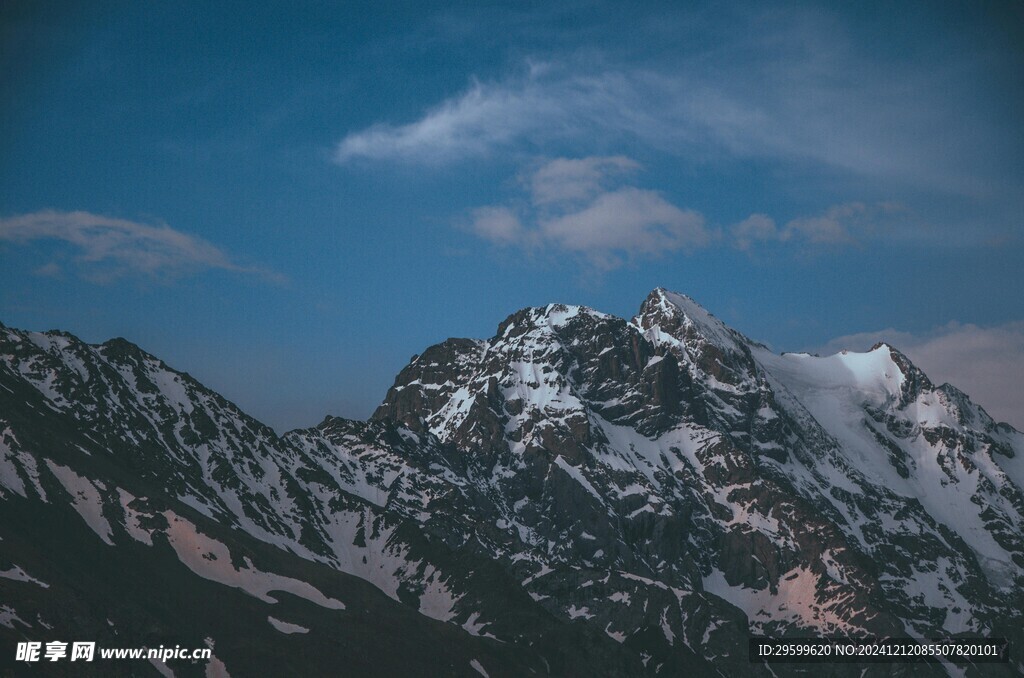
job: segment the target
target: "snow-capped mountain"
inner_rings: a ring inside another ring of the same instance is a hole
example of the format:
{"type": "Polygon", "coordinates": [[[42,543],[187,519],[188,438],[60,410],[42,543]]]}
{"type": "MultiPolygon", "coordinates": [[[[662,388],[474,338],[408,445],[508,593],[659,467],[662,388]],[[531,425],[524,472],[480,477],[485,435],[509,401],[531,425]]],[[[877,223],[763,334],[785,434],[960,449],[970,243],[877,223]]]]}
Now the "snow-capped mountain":
{"type": "MultiPolygon", "coordinates": [[[[1024,435],[996,422],[952,385],[936,385],[891,346],[825,357],[776,353],[734,331],[687,297],[657,289],[631,320],[561,304],[517,311],[487,340],[450,339],[413,357],[368,423],[328,417],[318,427],[278,435],[202,385],[121,339],[90,347],[68,334],[22,332],[0,326],[0,593],[0,636],[11,641],[55,632],[117,638],[120,647],[181,637],[213,642],[217,659],[233,675],[257,675],[271,667],[296,665],[280,648],[319,655],[309,667],[342,666],[359,675],[679,675],[770,675],[767,666],[747,662],[748,636],[1008,636],[1013,652],[1024,644],[1024,435]],[[174,589],[155,591],[147,584],[155,577],[174,589]],[[220,600],[210,622],[201,622],[212,600],[220,600]]],[[[1024,667],[1017,655],[1008,666],[871,665],[876,674],[906,672],[1013,674],[1024,667]]],[[[832,665],[833,675],[861,675],[861,665],[832,665]]],[[[793,673],[801,665],[772,665],[775,674],[793,673]]],[[[182,676],[203,667],[167,665],[182,676]]]]}

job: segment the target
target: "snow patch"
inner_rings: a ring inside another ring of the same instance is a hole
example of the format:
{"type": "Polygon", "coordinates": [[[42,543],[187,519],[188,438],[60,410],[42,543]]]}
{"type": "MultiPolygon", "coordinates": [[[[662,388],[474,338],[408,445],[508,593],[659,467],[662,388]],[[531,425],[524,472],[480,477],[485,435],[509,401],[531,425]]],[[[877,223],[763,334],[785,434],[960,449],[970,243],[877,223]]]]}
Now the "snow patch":
{"type": "Polygon", "coordinates": [[[50,460],[46,460],[47,465],[52,473],[71,496],[74,508],[88,525],[101,539],[105,544],[114,545],[111,539],[112,531],[111,526],[103,514],[103,502],[97,486],[88,479],[79,475],[67,467],[61,466],[50,460]]]}
{"type": "Polygon", "coordinates": [[[575,619],[579,618],[590,619],[594,618],[596,615],[590,613],[588,607],[578,607],[574,604],[567,609],[567,613],[570,619],[575,619]]]}
{"type": "Polygon", "coordinates": [[[11,569],[4,571],[0,571],[0,577],[12,580],[26,582],[35,584],[43,588],[49,588],[49,585],[29,575],[18,565],[14,565],[11,569]]]}
{"type": "Polygon", "coordinates": [[[340,601],[328,597],[308,583],[288,577],[259,571],[246,556],[244,560],[245,567],[238,569],[233,565],[230,551],[226,545],[198,531],[194,524],[170,511],[165,511],[162,515],[168,520],[167,539],[182,563],[199,576],[232,587],[241,589],[259,599],[271,604],[278,603],[277,599],[268,594],[271,590],[287,592],[329,609],[344,609],[345,605],[340,601]]]}
{"type": "Polygon", "coordinates": [[[626,634],[621,632],[611,630],[610,627],[611,621],[606,626],[604,630],[607,635],[614,640],[620,644],[624,642],[626,638],[626,634]]]}
{"type": "Polygon", "coordinates": [[[269,615],[267,619],[271,626],[283,634],[304,634],[309,632],[308,628],[295,624],[279,620],[269,615]]]}
{"type": "Polygon", "coordinates": [[[473,612],[461,626],[469,633],[474,636],[489,635],[482,633],[483,629],[489,624],[486,622],[480,622],[478,621],[481,615],[479,612],[473,612]]]}
{"type": "Polygon", "coordinates": [[[708,576],[703,578],[704,590],[725,600],[745,612],[752,625],[763,619],[793,623],[822,632],[854,632],[862,630],[846,621],[833,610],[851,598],[852,594],[830,595],[823,601],[818,601],[817,594],[819,578],[807,568],[798,567],[782,575],[777,584],[777,593],[772,594],[769,589],[757,590],[740,586],[730,586],[721,571],[715,570],[708,576]]]}
{"type": "Polygon", "coordinates": [[[2,605],[0,608],[0,626],[4,626],[10,629],[14,629],[14,623],[17,622],[30,629],[31,625],[23,620],[17,615],[15,610],[11,606],[2,605]]]}

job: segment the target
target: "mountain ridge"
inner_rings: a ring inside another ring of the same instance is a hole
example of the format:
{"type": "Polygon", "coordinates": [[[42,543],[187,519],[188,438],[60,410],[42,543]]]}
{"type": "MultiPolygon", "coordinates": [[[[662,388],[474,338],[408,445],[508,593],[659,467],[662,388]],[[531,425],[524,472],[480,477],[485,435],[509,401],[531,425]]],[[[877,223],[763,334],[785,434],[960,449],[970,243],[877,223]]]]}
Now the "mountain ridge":
{"type": "MultiPolygon", "coordinates": [[[[630,320],[563,303],[523,309],[507,317],[488,340],[448,339],[414,356],[366,423],[327,416],[319,425],[278,435],[227,400],[146,352],[114,340],[90,347],[67,334],[27,333],[0,326],[1,505],[54,504],[60,496],[102,545],[163,548],[164,566],[208,581],[245,580],[256,598],[268,577],[234,553],[263,543],[283,555],[270,559],[288,571],[305,571],[307,562],[370,584],[383,595],[379,609],[409,608],[465,634],[467,648],[488,640],[521,649],[528,670],[575,676],[566,648],[553,647],[550,638],[562,637],[569,647],[588,647],[623,676],[676,672],[767,675],[766,667],[747,663],[745,639],[750,633],[874,635],[995,634],[1017,639],[1022,606],[1024,435],[995,421],[954,387],[936,386],[891,346],[818,358],[773,352],[728,327],[689,298],[657,288],[630,320]],[[177,525],[216,536],[209,548],[231,554],[231,572],[191,561],[175,549],[177,525]]],[[[228,633],[217,642],[228,668],[248,663],[228,633]]],[[[354,613],[323,608],[318,626],[354,613]]],[[[519,662],[503,668],[493,657],[483,663],[490,675],[503,675],[519,662]]],[[[32,566],[9,558],[31,576],[32,566]]]]}

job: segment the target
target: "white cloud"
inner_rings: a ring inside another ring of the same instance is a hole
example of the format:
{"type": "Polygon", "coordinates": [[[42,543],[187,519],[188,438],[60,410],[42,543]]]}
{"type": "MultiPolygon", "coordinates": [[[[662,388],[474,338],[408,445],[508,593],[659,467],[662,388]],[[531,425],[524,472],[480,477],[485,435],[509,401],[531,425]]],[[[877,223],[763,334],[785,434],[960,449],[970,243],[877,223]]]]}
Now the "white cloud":
{"type": "Polygon", "coordinates": [[[782,235],[776,225],[774,219],[763,214],[754,214],[746,219],[732,226],[729,230],[733,237],[735,245],[741,250],[749,250],[753,245],[765,242],[780,240],[782,235]]]}
{"type": "MultiPolygon", "coordinates": [[[[701,213],[676,206],[658,192],[622,184],[642,168],[635,160],[622,156],[592,156],[583,158],[555,158],[547,161],[519,177],[526,194],[512,206],[492,205],[470,210],[468,230],[497,245],[531,249],[544,245],[585,257],[592,265],[607,269],[618,267],[630,258],[655,257],[682,250],[690,251],[713,244],[721,233],[709,227],[701,213]]],[[[774,242],[810,247],[853,244],[884,229],[884,217],[899,208],[890,204],[846,203],[832,206],[819,215],[792,219],[780,227],[768,214],[754,214],[724,230],[735,247],[749,252],[754,246],[774,242]]]]}
{"type": "Polygon", "coordinates": [[[997,421],[1006,421],[1020,430],[1024,429],[1024,321],[986,328],[970,324],[952,323],[921,335],[891,329],[845,336],[833,340],[817,351],[822,354],[829,354],[844,348],[852,350],[866,350],[879,341],[885,341],[903,352],[936,383],[950,383],[969,395],[997,421]]]}
{"type": "Polygon", "coordinates": [[[485,83],[473,80],[465,91],[436,103],[416,119],[402,123],[382,121],[348,133],[337,143],[335,157],[340,164],[359,159],[420,163],[448,162],[523,146],[535,151],[554,141],[572,144],[577,152],[591,152],[595,138],[606,144],[624,141],[683,156],[761,158],[814,163],[868,177],[974,196],[1013,188],[996,168],[1016,167],[1014,158],[1003,145],[999,134],[1015,131],[996,118],[985,124],[991,114],[983,105],[993,94],[992,76],[982,54],[945,61],[878,60],[878,56],[819,16],[786,17],[786,12],[755,13],[757,37],[736,35],[737,43],[682,50],[668,60],[640,65],[570,57],[540,63],[528,61],[520,71],[485,83]],[[976,122],[962,110],[969,107],[969,93],[977,98],[976,122]],[[962,96],[957,106],[950,106],[951,92],[962,96]]]}
{"type": "Polygon", "coordinates": [[[893,215],[905,212],[900,206],[893,203],[881,203],[869,205],[858,202],[850,202],[831,206],[819,215],[795,218],[779,227],[771,217],[763,214],[754,214],[746,219],[731,226],[728,230],[732,237],[734,246],[745,251],[752,249],[755,245],[771,242],[791,242],[797,244],[817,246],[830,245],[848,245],[881,235],[891,239],[907,233],[909,217],[905,213],[903,222],[894,220],[893,215]]]}
{"type": "MultiPolygon", "coordinates": [[[[734,243],[743,250],[761,243],[790,241],[812,246],[863,244],[866,238],[957,247],[984,245],[1019,236],[1022,197],[1014,178],[1021,173],[1010,137],[1017,132],[993,117],[996,108],[970,104],[974,95],[990,102],[992,81],[981,60],[964,59],[956,64],[899,61],[883,66],[840,34],[825,40],[812,19],[788,28],[780,21],[774,25],[775,35],[749,41],[734,58],[725,44],[709,53],[698,50],[681,54],[671,63],[615,64],[596,57],[592,63],[573,58],[540,64],[530,62],[524,72],[472,85],[405,123],[380,122],[348,133],[336,145],[335,160],[342,164],[362,160],[425,165],[454,163],[471,158],[524,159],[553,152],[583,156],[627,148],[655,156],[674,155],[683,163],[727,167],[736,162],[764,161],[788,178],[788,187],[835,196],[896,198],[913,206],[913,218],[895,219],[875,204],[859,215],[852,200],[826,213],[776,223],[774,232],[763,222],[740,223],[734,243]]],[[[533,194],[536,204],[595,195],[609,168],[549,166],[553,180],[533,194]],[[568,174],[561,183],[555,180],[562,170],[568,174]]],[[[620,165],[621,175],[637,169],[620,165]]]]}
{"type": "Polygon", "coordinates": [[[488,206],[471,211],[469,229],[480,237],[496,244],[531,248],[541,245],[584,256],[592,265],[606,269],[615,268],[634,256],[655,257],[664,253],[706,246],[712,237],[699,213],[674,206],[657,192],[629,186],[611,187],[626,174],[640,169],[639,163],[621,156],[607,157],[594,156],[580,159],[561,158],[548,161],[525,177],[523,182],[528,191],[528,204],[519,215],[507,206],[488,206]]]}
{"type": "Polygon", "coordinates": [[[841,244],[853,242],[853,237],[850,231],[850,224],[855,218],[864,214],[868,210],[862,203],[851,203],[831,207],[822,215],[795,219],[789,222],[781,233],[783,241],[795,237],[799,237],[813,244],[841,244]]]}
{"type": "Polygon", "coordinates": [[[654,191],[625,187],[600,195],[585,208],[551,219],[545,219],[540,222],[540,229],[545,238],[556,243],[566,250],[584,252],[603,252],[620,251],[634,254],[655,255],[680,249],[704,246],[710,241],[710,235],[704,226],[704,218],[696,212],[681,209],[668,202],[654,191]]]}
{"type": "Polygon", "coordinates": [[[528,80],[516,86],[501,84],[486,85],[476,82],[460,96],[443,101],[415,122],[397,126],[380,123],[345,137],[336,147],[335,160],[341,164],[359,158],[374,160],[395,160],[427,164],[441,163],[465,157],[486,154],[495,147],[507,144],[535,131],[539,126],[564,114],[560,104],[550,98],[550,93],[533,86],[528,80]]]}
{"type": "Polygon", "coordinates": [[[503,244],[521,242],[526,238],[527,233],[518,216],[510,208],[498,206],[491,206],[478,208],[472,211],[471,218],[472,230],[481,237],[490,241],[503,244]]]}
{"type": "Polygon", "coordinates": [[[551,160],[532,173],[528,180],[533,203],[537,205],[559,204],[583,201],[595,196],[611,179],[640,169],[640,165],[633,160],[622,156],[602,157],[595,156],[580,159],[560,158],[551,160]]]}
{"type": "MultiPolygon", "coordinates": [[[[220,249],[205,240],[176,230],[166,225],[152,225],[79,211],[68,212],[45,210],[0,219],[0,240],[21,244],[42,240],[55,240],[71,245],[77,252],[76,261],[87,276],[99,279],[138,274],[156,277],[177,275],[191,270],[216,269],[259,274],[275,280],[280,277],[262,270],[237,264],[220,249]]],[[[57,275],[61,269],[54,261],[36,270],[40,275],[57,275]]]]}
{"type": "MultiPolygon", "coordinates": [[[[554,64],[531,64],[526,74],[488,83],[473,81],[467,90],[434,106],[415,121],[397,125],[380,122],[345,136],[336,147],[335,160],[341,164],[360,159],[426,164],[437,164],[477,157],[525,143],[537,148],[549,141],[591,139],[597,134],[611,139],[627,135],[653,142],[659,137],[673,144],[693,135],[693,124],[682,126],[680,106],[673,100],[678,83],[649,73],[611,70],[594,73],[575,72],[554,64]],[[657,99],[662,105],[654,110],[645,104],[657,99]]],[[[715,112],[703,111],[710,119],[719,120],[715,112]]]]}

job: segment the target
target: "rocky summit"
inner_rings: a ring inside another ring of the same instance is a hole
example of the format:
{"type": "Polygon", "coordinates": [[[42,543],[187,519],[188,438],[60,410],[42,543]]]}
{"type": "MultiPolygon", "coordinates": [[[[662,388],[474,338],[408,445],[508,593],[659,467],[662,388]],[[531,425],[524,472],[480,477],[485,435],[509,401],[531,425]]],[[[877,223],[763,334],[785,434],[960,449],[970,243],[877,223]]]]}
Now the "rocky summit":
{"type": "Polygon", "coordinates": [[[77,675],[355,675],[450,676],[907,675],[1017,675],[1024,672],[1024,435],[991,417],[951,384],[936,385],[893,346],[826,356],[774,352],[725,325],[689,297],[657,288],[629,321],[582,307],[557,304],[515,312],[486,340],[450,339],[413,356],[368,422],[328,417],[316,427],[279,435],[191,377],[122,339],[91,346],[64,332],[26,332],[0,326],[0,517],[0,666],[18,672],[13,649],[18,641],[87,640],[105,647],[208,646],[210,661],[114,661],[34,667],[77,675]],[[761,664],[748,661],[749,637],[1008,637],[1010,664],[761,664]]]}

